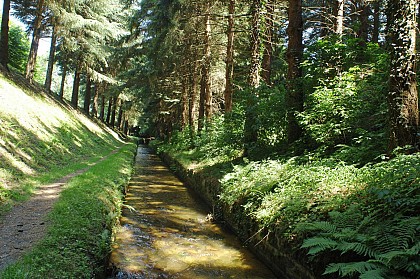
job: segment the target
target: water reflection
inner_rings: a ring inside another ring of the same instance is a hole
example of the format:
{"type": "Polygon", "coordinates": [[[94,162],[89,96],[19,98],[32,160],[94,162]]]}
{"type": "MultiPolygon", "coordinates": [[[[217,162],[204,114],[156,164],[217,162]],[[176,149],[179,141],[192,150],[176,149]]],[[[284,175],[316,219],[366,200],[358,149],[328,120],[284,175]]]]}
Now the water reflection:
{"type": "Polygon", "coordinates": [[[116,241],[111,256],[111,262],[115,271],[114,278],[183,278],[187,279],[198,278],[276,278],[270,271],[255,258],[252,254],[242,247],[240,242],[233,236],[225,232],[218,226],[210,221],[208,209],[201,202],[194,199],[189,191],[162,163],[158,157],[152,154],[147,147],[139,147],[136,159],[136,173],[129,184],[126,203],[121,220],[121,228],[116,237],[116,241]]]}

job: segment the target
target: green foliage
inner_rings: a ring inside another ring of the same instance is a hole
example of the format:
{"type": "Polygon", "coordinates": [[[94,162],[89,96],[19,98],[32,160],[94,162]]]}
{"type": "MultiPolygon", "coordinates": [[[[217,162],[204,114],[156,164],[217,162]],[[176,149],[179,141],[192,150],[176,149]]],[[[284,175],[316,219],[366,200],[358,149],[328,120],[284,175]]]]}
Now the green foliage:
{"type": "Polygon", "coordinates": [[[355,206],[343,213],[337,212],[330,212],[330,221],[306,223],[301,226],[303,230],[309,232],[315,232],[316,236],[306,239],[303,243],[302,248],[309,248],[308,254],[312,256],[321,256],[326,253],[341,253],[341,259],[348,257],[349,261],[329,264],[324,274],[338,273],[340,277],[379,278],[418,278],[420,271],[420,240],[419,236],[420,220],[419,216],[403,216],[398,214],[389,219],[384,219],[380,211],[364,216],[355,206]]]}
{"type": "Polygon", "coordinates": [[[257,142],[247,143],[248,157],[255,159],[263,159],[268,157],[279,150],[284,143],[286,136],[286,120],[285,97],[285,88],[282,86],[270,87],[263,85],[257,89],[247,88],[235,93],[235,109],[242,114],[238,116],[245,118],[245,114],[249,114],[249,117],[253,120],[246,124],[252,126],[247,129],[248,134],[251,130],[257,134],[257,142]]]}
{"type": "Polygon", "coordinates": [[[133,156],[135,144],[128,144],[115,154],[91,168],[88,172],[73,179],[62,193],[60,199],[54,207],[49,217],[52,223],[47,235],[32,251],[21,260],[7,268],[0,276],[2,278],[93,278],[100,275],[110,251],[111,233],[119,219],[122,202],[122,187],[128,180],[131,173],[133,156]]]}
{"type": "Polygon", "coordinates": [[[315,53],[309,57],[305,64],[306,75],[305,84],[308,95],[305,104],[305,111],[297,116],[307,136],[307,140],[315,149],[320,147],[325,151],[329,152],[323,155],[330,155],[334,152],[337,159],[356,164],[363,164],[372,161],[386,151],[386,125],[387,103],[386,105],[388,55],[375,44],[368,44],[365,55],[366,64],[354,66],[357,54],[351,55],[359,50],[350,39],[346,44],[338,43],[334,44],[329,41],[319,41],[313,46],[315,53]],[[342,62],[341,66],[336,66],[337,58],[342,62]]]}
{"type": "Polygon", "coordinates": [[[341,165],[326,161],[309,164],[300,164],[296,157],[285,161],[276,161],[272,160],[260,162],[251,162],[244,166],[235,166],[234,171],[228,174],[221,180],[223,191],[220,197],[222,201],[230,205],[237,203],[243,206],[247,213],[265,227],[273,226],[280,223],[285,227],[294,226],[297,222],[311,218],[311,214],[322,214],[336,208],[342,208],[353,201],[349,194],[362,186],[356,180],[358,170],[352,166],[341,165]]]}
{"type": "Polygon", "coordinates": [[[242,138],[243,132],[241,128],[243,120],[241,113],[235,110],[234,112],[225,119],[224,116],[214,117],[211,122],[206,123],[205,128],[200,133],[194,132],[189,128],[187,128],[182,131],[176,131],[167,143],[160,146],[158,150],[172,153],[190,152],[190,159],[197,161],[216,162],[229,161],[239,156],[242,150],[242,138]]]}
{"type": "Polygon", "coordinates": [[[357,95],[356,82],[359,78],[357,71],[359,69],[354,69],[350,72],[344,73],[340,76],[334,78],[330,84],[318,87],[307,99],[307,109],[300,116],[301,124],[307,128],[306,130],[310,137],[314,139],[317,143],[323,143],[328,145],[332,145],[337,142],[346,142],[346,138],[351,138],[354,133],[353,129],[355,128],[353,124],[357,121],[357,113],[360,109],[363,103],[357,95]]]}
{"type": "Polygon", "coordinates": [[[351,255],[351,260],[344,262],[330,264],[326,269],[325,273],[333,273],[338,272],[341,276],[356,275],[360,278],[419,278],[420,270],[420,261],[419,254],[420,244],[419,239],[420,219],[418,215],[420,207],[420,182],[418,178],[420,155],[400,155],[390,161],[366,166],[358,171],[357,179],[364,187],[353,194],[357,202],[347,209],[341,212],[329,212],[329,221],[321,221],[300,224],[301,230],[311,232],[312,236],[306,239],[302,247],[309,248],[308,254],[314,256],[321,256],[325,253],[340,252],[342,260],[351,255]]]}
{"type": "Polygon", "coordinates": [[[9,32],[9,65],[16,69],[21,73],[24,73],[29,53],[30,47],[30,43],[24,30],[19,26],[11,22],[9,32]]]}

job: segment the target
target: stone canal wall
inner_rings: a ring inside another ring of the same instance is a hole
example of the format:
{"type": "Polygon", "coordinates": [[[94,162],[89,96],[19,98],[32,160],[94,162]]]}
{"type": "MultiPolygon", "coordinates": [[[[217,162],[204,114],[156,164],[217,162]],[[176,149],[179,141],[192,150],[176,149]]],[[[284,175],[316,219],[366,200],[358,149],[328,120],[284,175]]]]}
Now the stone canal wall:
{"type": "Polygon", "coordinates": [[[217,220],[223,220],[226,224],[257,256],[262,261],[281,279],[311,279],[320,278],[321,270],[315,270],[305,263],[307,257],[303,250],[298,249],[284,239],[280,231],[270,232],[268,235],[266,231],[260,231],[258,225],[254,222],[244,213],[243,208],[240,204],[232,206],[221,204],[218,197],[221,191],[221,184],[217,179],[204,173],[185,168],[182,164],[175,160],[167,154],[160,154],[161,159],[170,166],[179,178],[197,193],[209,206],[217,220]]]}

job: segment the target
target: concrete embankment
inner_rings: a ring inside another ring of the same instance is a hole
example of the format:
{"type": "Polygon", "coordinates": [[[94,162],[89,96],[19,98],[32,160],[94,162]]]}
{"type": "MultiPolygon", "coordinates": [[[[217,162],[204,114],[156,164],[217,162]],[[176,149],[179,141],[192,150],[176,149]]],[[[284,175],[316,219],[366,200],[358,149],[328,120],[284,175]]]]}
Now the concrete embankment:
{"type": "Polygon", "coordinates": [[[229,206],[221,203],[218,197],[221,192],[221,184],[217,179],[201,171],[195,171],[191,169],[187,169],[179,162],[167,154],[164,153],[159,155],[165,163],[171,166],[177,176],[198,194],[213,210],[214,214],[218,220],[223,220],[234,232],[262,261],[266,263],[279,278],[290,279],[311,279],[320,278],[320,271],[315,271],[306,263],[307,258],[304,252],[296,247],[291,243],[285,240],[280,228],[269,233],[264,230],[260,230],[258,225],[247,216],[240,204],[229,206]]]}

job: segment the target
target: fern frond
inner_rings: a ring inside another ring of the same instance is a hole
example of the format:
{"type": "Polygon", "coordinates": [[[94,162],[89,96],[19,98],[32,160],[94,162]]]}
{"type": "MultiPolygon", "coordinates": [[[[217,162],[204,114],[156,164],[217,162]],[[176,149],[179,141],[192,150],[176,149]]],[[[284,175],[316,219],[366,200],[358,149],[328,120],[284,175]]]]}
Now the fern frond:
{"type": "Polygon", "coordinates": [[[310,248],[308,252],[308,255],[315,255],[323,251],[328,250],[335,250],[336,247],[338,243],[336,241],[329,238],[321,237],[314,237],[304,240],[304,241],[301,247],[302,248],[310,248]]]}
{"type": "Polygon", "coordinates": [[[303,231],[320,231],[324,233],[329,233],[333,234],[334,233],[337,231],[337,226],[331,223],[332,222],[322,221],[316,221],[318,222],[306,223],[301,225],[300,228],[303,231]]]}
{"type": "Polygon", "coordinates": [[[340,276],[346,276],[360,274],[364,274],[369,271],[377,270],[381,270],[383,267],[375,263],[363,261],[363,262],[340,263],[333,263],[329,265],[328,266],[323,274],[326,275],[326,274],[330,274],[338,272],[340,276]]]}
{"type": "Polygon", "coordinates": [[[386,276],[386,274],[382,269],[373,269],[375,270],[370,270],[365,272],[361,274],[360,273],[359,279],[384,279],[388,278],[383,276],[386,276]]]}
{"type": "Polygon", "coordinates": [[[343,254],[351,251],[363,256],[368,256],[371,258],[373,258],[378,255],[378,253],[370,247],[364,243],[360,242],[345,242],[343,241],[338,244],[336,248],[338,250],[343,254]]]}
{"type": "Polygon", "coordinates": [[[418,264],[420,261],[420,243],[418,243],[409,249],[405,250],[397,250],[385,253],[378,256],[377,259],[387,266],[397,268],[401,270],[405,270],[411,272],[415,270],[420,273],[420,265],[418,264]]]}

